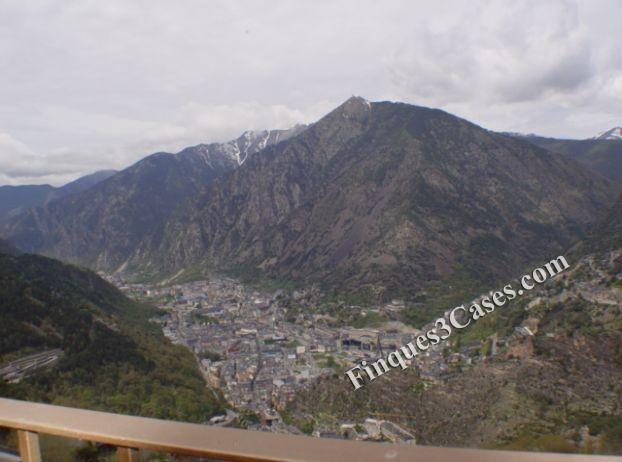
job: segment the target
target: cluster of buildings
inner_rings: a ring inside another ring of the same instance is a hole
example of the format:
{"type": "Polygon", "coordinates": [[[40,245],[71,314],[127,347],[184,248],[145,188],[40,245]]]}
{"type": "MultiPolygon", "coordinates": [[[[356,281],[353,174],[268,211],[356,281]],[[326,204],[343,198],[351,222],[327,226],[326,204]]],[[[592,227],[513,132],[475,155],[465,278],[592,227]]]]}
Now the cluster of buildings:
{"type": "MultiPolygon", "coordinates": [[[[368,418],[361,424],[345,424],[341,425],[340,429],[343,437],[347,439],[370,441],[388,441],[394,443],[409,443],[414,444],[416,440],[413,433],[390,421],[368,418]]],[[[320,433],[316,436],[322,436],[320,433]]]]}
{"type": "MultiPolygon", "coordinates": [[[[387,321],[373,328],[357,328],[335,325],[331,316],[320,314],[311,307],[299,311],[294,319],[287,310],[293,300],[299,306],[304,303],[304,292],[288,294],[280,290],[274,293],[266,293],[247,287],[235,280],[222,277],[165,287],[150,287],[142,285],[127,285],[120,287],[127,293],[135,297],[147,299],[167,313],[154,321],[161,324],[164,333],[172,342],[186,346],[195,354],[208,386],[220,392],[233,408],[251,410],[259,416],[260,426],[266,429],[283,429],[283,424],[280,413],[297,392],[309,386],[321,377],[343,372],[348,368],[364,359],[371,362],[412,341],[430,326],[424,326],[421,331],[398,321],[387,321]]],[[[430,381],[447,379],[458,373],[459,367],[481,360],[496,353],[506,340],[495,337],[486,340],[488,347],[483,349],[483,342],[473,342],[448,351],[445,344],[429,349],[416,359],[420,375],[430,381]]],[[[414,441],[412,434],[389,421],[369,419],[363,424],[358,424],[356,432],[345,424],[338,436],[357,439],[379,439],[393,441],[414,441]]],[[[403,302],[396,300],[376,310],[388,320],[404,308],[403,302]]]]}
{"type": "MultiPolygon", "coordinates": [[[[209,386],[220,391],[233,407],[254,410],[267,421],[278,420],[278,414],[297,391],[309,385],[320,377],[339,373],[347,366],[362,359],[378,357],[410,341],[418,334],[417,330],[398,322],[391,322],[379,328],[330,327],[321,321],[322,316],[312,312],[300,314],[294,322],[287,322],[287,294],[281,291],[270,294],[250,289],[234,280],[226,278],[216,278],[208,280],[161,288],[138,285],[126,285],[121,288],[132,296],[147,299],[166,311],[166,315],[156,320],[161,324],[164,333],[172,342],[186,346],[197,355],[201,370],[209,386]]],[[[291,297],[301,298],[298,292],[291,297]]]]}
{"type": "Polygon", "coordinates": [[[196,354],[202,371],[209,385],[220,391],[232,406],[266,414],[276,409],[281,409],[299,388],[322,375],[333,373],[332,361],[327,358],[337,350],[336,332],[322,328],[310,329],[283,321],[283,309],[279,302],[280,294],[265,294],[247,288],[233,280],[223,278],[185,284],[162,289],[149,289],[149,294],[168,315],[158,320],[166,336],[176,343],[185,345],[196,354]]]}

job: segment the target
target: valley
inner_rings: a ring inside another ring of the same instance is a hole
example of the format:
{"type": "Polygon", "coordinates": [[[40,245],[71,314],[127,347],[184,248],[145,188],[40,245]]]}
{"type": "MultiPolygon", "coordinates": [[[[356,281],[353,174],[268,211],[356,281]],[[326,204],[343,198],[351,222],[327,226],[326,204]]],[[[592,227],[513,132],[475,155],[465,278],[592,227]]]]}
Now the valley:
{"type": "Polygon", "coordinates": [[[0,458],[28,462],[188,462],[219,460],[319,462],[443,460],[622,461],[622,74],[620,3],[612,0],[396,2],[338,0],[327,2],[147,2],[46,0],[42,2],[0,1],[0,458]]]}
{"type": "Polygon", "coordinates": [[[196,145],[174,154],[156,153],[82,191],[59,198],[6,219],[1,228],[11,242],[0,241],[0,274],[4,283],[0,331],[0,392],[6,396],[216,425],[322,437],[444,445],[604,453],[619,451],[620,344],[620,184],[523,137],[497,134],[440,110],[392,102],[372,103],[354,96],[311,125],[282,130],[247,132],[231,142],[196,145]],[[575,261],[571,271],[407,362],[410,368],[377,379],[364,390],[353,391],[344,371],[363,360],[373,362],[428,331],[438,316],[491,290],[547,257],[569,250],[575,261]]]}
{"type": "MultiPolygon", "coordinates": [[[[342,309],[377,319],[375,327],[357,328],[342,324],[337,318],[321,313],[305,291],[285,291],[280,289],[270,293],[261,292],[231,278],[216,278],[162,288],[131,284],[121,284],[119,288],[129,295],[154,304],[167,313],[154,321],[161,325],[164,333],[173,343],[184,345],[195,354],[208,384],[215,389],[222,391],[229,404],[238,409],[250,409],[257,413],[272,414],[283,409],[296,392],[307,387],[318,379],[335,375],[351,362],[376,355],[379,348],[390,348],[413,337],[418,330],[396,321],[391,322],[382,317],[384,309],[363,309],[358,306],[342,305],[342,309]],[[291,309],[296,304],[296,313],[291,309]]],[[[400,308],[389,303],[386,310],[395,310],[400,308]]]]}
{"type": "MultiPolygon", "coordinates": [[[[347,416],[331,415],[332,409],[316,409],[323,417],[319,420],[298,409],[300,402],[320,388],[329,395],[333,386],[338,393],[349,393],[348,402],[358,397],[357,392],[344,389],[345,371],[363,359],[370,363],[416,338],[432,326],[431,322],[417,328],[405,323],[404,303],[401,299],[372,307],[349,305],[341,300],[331,307],[314,286],[307,289],[263,291],[230,278],[214,276],[209,279],[163,287],[128,283],[114,277],[108,278],[129,296],[154,304],[167,313],[155,319],[170,340],[192,351],[209,387],[222,394],[232,410],[213,423],[242,423],[248,428],[289,433],[307,432],[319,436],[354,439],[384,439],[383,432],[372,429],[389,426],[396,431],[391,433],[391,441],[415,441],[415,435],[426,435],[429,429],[420,427],[410,414],[398,408],[354,405],[347,416]]],[[[521,324],[519,314],[510,325],[489,330],[477,328],[447,343],[432,347],[416,359],[406,361],[413,368],[397,373],[405,376],[379,380],[374,393],[385,393],[377,387],[392,387],[391,383],[406,381],[419,393],[432,389],[439,389],[475,368],[493,364],[521,351],[535,333],[521,324]]],[[[572,289],[582,296],[604,297],[600,289],[582,284],[572,289]]],[[[542,291],[522,304],[531,308],[542,301],[542,291]]],[[[387,397],[377,397],[382,404],[387,397]]]]}

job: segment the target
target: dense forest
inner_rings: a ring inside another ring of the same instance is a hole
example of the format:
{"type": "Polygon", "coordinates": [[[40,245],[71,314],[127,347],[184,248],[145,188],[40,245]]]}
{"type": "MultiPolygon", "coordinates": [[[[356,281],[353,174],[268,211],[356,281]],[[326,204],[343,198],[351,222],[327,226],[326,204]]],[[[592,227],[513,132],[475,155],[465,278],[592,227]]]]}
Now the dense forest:
{"type": "Polygon", "coordinates": [[[0,380],[0,396],[129,414],[187,421],[203,422],[215,413],[222,411],[222,402],[207,389],[194,359],[188,350],[171,344],[149,319],[158,314],[155,308],[134,302],[92,272],[36,255],[11,255],[0,252],[0,364],[34,353],[54,348],[64,351],[56,366],[38,372],[15,384],[9,384],[0,380]]]}

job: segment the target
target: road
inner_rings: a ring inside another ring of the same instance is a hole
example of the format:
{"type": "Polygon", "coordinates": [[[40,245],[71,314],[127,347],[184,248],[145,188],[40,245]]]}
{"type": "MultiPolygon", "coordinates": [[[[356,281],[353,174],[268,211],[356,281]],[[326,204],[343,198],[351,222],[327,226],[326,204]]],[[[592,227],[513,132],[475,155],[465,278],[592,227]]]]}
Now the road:
{"type": "Polygon", "coordinates": [[[23,379],[26,376],[41,368],[49,366],[57,362],[60,357],[63,353],[61,349],[53,349],[30,355],[11,362],[0,365],[0,378],[1,378],[10,383],[16,383],[23,379]]]}

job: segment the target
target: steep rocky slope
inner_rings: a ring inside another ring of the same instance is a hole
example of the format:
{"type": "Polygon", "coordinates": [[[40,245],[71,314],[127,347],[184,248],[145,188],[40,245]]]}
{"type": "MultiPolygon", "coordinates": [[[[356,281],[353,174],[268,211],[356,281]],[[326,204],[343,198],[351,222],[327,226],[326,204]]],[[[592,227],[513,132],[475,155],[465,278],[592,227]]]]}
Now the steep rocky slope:
{"type": "Polygon", "coordinates": [[[476,290],[574,242],[599,218],[617,195],[618,187],[571,161],[525,142],[494,133],[439,110],[391,102],[371,103],[356,96],[308,128],[254,144],[262,155],[246,157],[242,138],[234,144],[199,146],[176,155],[162,154],[151,156],[83,194],[59,201],[9,224],[7,236],[19,246],[108,271],[122,271],[147,277],[166,277],[183,272],[227,271],[254,277],[267,277],[301,284],[318,283],[330,291],[337,290],[373,299],[397,296],[413,297],[444,282],[476,290]]]}
{"type": "Polygon", "coordinates": [[[372,296],[413,295],[431,283],[458,277],[467,268],[475,284],[486,283],[508,274],[536,258],[557,251],[579,237],[604,212],[617,194],[617,187],[563,158],[522,141],[499,136],[442,111],[396,103],[370,103],[360,98],[353,98],[294,138],[267,149],[232,174],[213,182],[200,197],[186,205],[168,222],[159,248],[144,249],[132,263],[139,268],[170,273],[191,266],[266,274],[277,279],[320,283],[330,289],[353,291],[372,296]]]}

